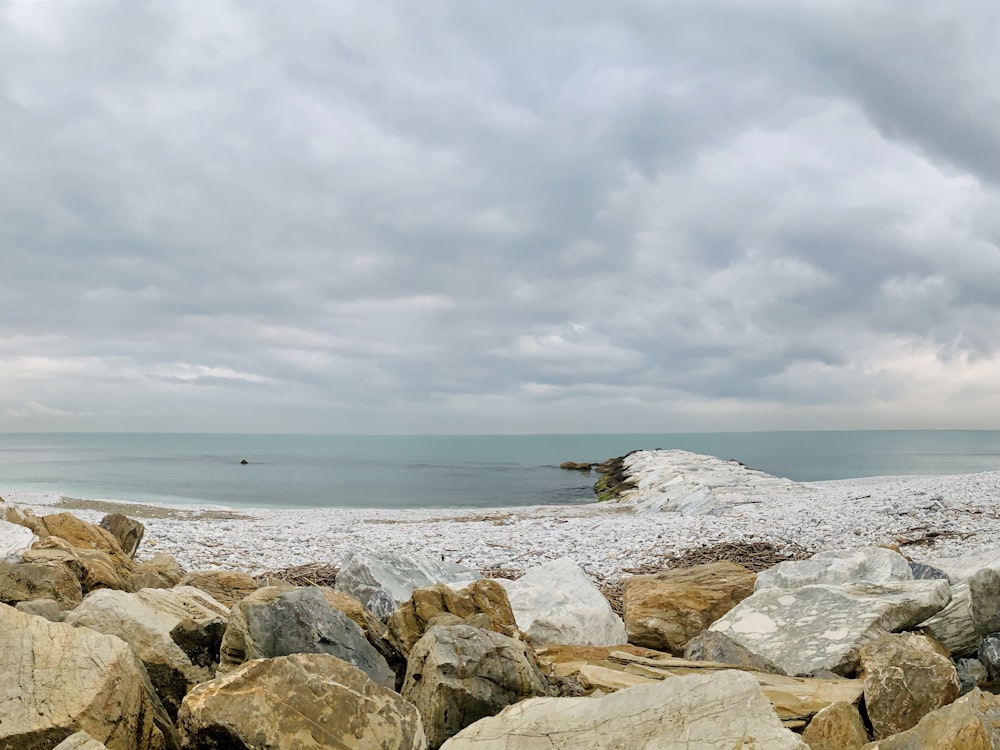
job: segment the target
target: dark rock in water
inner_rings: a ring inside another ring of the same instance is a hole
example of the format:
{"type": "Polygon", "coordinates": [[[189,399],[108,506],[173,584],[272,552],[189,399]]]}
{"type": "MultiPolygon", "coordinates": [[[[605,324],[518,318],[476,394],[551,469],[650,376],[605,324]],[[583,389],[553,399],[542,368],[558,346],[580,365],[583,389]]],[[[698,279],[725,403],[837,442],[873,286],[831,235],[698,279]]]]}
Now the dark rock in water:
{"type": "Polygon", "coordinates": [[[608,459],[594,467],[598,473],[604,474],[595,483],[594,489],[599,501],[604,501],[616,499],[625,491],[636,487],[635,482],[629,478],[623,461],[631,453],[625,456],[608,459]]]}
{"type": "Polygon", "coordinates": [[[242,459],[240,463],[242,465],[246,465],[249,463],[246,459],[242,459]]]}
{"type": "Polygon", "coordinates": [[[926,580],[941,579],[950,581],[949,576],[943,571],[933,566],[911,560],[909,564],[914,580],[926,580]]]}
{"type": "Polygon", "coordinates": [[[570,461],[565,461],[560,464],[560,469],[567,470],[574,470],[584,472],[590,472],[593,464],[584,462],[579,463],[570,461]]]}
{"type": "Polygon", "coordinates": [[[983,637],[980,643],[977,656],[979,661],[985,666],[988,676],[991,681],[995,681],[1000,680],[1000,633],[992,633],[983,637]]]}

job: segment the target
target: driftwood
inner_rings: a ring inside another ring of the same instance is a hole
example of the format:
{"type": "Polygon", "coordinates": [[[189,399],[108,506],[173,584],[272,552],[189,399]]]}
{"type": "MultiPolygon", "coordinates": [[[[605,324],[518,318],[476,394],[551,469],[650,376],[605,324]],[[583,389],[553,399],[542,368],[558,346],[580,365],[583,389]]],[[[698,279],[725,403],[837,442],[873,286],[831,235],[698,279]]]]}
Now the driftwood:
{"type": "Polygon", "coordinates": [[[296,586],[334,586],[340,568],[326,563],[314,562],[265,572],[255,577],[259,585],[267,585],[275,580],[289,583],[296,586]]]}

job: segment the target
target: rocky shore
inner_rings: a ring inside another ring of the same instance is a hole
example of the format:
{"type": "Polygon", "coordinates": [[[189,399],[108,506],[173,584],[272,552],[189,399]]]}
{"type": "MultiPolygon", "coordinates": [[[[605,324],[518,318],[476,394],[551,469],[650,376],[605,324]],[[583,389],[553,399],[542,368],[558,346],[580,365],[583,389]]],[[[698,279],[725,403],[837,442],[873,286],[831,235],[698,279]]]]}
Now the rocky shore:
{"type": "Polygon", "coordinates": [[[1000,551],[996,551],[998,476],[914,477],[797,484],[716,459],[675,451],[641,451],[622,458],[618,470],[629,486],[613,500],[588,506],[488,512],[271,511],[140,506],[8,494],[0,514],[0,750],[176,748],[568,748],[1000,748],[1000,699],[991,692],[1000,676],[1000,551]]]}

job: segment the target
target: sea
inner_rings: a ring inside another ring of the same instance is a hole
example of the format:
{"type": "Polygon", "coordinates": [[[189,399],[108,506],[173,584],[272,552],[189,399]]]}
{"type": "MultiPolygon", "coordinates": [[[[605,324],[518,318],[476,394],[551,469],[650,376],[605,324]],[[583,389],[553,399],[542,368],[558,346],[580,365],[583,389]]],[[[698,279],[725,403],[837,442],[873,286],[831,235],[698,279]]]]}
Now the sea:
{"type": "Polygon", "coordinates": [[[638,449],[675,448],[737,460],[752,468],[799,481],[817,481],[870,476],[965,473],[1000,470],[1000,431],[905,430],[901,431],[817,431],[631,434],[368,436],[265,434],[90,433],[0,434],[0,496],[12,492],[54,493],[77,498],[189,504],[278,508],[343,507],[358,508],[497,507],[594,502],[594,475],[558,469],[561,461],[596,462],[638,449]]]}

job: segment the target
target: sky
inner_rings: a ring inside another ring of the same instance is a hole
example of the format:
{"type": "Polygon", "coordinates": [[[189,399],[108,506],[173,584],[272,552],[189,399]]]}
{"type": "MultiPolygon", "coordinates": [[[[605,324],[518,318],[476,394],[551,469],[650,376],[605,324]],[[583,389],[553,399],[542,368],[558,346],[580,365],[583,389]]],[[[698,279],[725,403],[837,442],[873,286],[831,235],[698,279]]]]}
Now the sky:
{"type": "Polygon", "coordinates": [[[533,433],[1000,427],[1000,4],[993,0],[617,0],[229,1],[0,0],[0,431],[162,431],[377,433],[533,433]]]}

